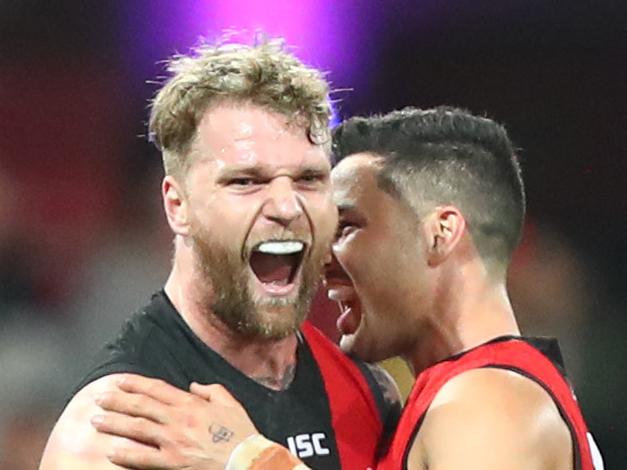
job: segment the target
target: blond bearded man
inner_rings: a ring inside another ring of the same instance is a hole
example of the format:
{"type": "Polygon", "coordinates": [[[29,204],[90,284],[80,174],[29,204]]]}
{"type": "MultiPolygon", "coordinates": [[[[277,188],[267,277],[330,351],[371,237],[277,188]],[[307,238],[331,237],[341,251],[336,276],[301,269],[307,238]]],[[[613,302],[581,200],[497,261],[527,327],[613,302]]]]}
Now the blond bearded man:
{"type": "Polygon", "coordinates": [[[156,96],[151,109],[150,132],[163,155],[165,177],[161,188],[165,213],[174,237],[173,267],[162,291],[130,319],[118,338],[107,345],[61,415],[51,435],[41,463],[40,470],[84,468],[89,470],[119,468],[120,457],[144,451],[142,460],[124,463],[133,468],[155,468],[155,457],[166,454],[177,468],[219,468],[226,448],[209,449],[214,443],[236,443],[239,434],[215,421],[220,416],[206,413],[204,399],[184,393],[194,382],[223,384],[243,403],[259,431],[293,449],[310,467],[324,469],[363,468],[374,463],[378,444],[399,406],[388,390],[393,384],[377,369],[347,358],[305,319],[338,223],[330,185],[330,149],[328,85],[317,70],[306,67],[275,40],[252,46],[233,44],[201,46],[187,56],[176,56],[169,64],[170,76],[156,96]],[[168,433],[123,440],[97,432],[91,425],[100,423],[98,406],[137,381],[141,384],[141,375],[158,379],[183,395],[169,396],[134,393],[127,410],[136,416],[129,428],[139,430],[148,420],[138,415],[143,406],[158,405],[150,419],[168,427],[168,433]]]}

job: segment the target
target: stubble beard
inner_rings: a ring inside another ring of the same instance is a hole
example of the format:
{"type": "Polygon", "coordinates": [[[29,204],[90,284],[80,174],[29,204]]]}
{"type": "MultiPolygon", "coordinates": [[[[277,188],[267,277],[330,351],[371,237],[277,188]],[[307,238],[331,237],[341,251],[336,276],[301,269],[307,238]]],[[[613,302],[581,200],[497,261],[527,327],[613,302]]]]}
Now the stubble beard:
{"type": "Polygon", "coordinates": [[[297,331],[307,316],[314,295],[318,287],[324,253],[322,249],[314,249],[302,263],[301,282],[296,296],[291,298],[260,298],[252,293],[250,285],[253,274],[246,262],[241,258],[239,250],[229,249],[216,241],[205,231],[196,229],[192,235],[192,240],[197,269],[203,280],[213,292],[213,296],[206,307],[228,327],[243,338],[262,340],[277,340],[282,339],[297,331]]]}

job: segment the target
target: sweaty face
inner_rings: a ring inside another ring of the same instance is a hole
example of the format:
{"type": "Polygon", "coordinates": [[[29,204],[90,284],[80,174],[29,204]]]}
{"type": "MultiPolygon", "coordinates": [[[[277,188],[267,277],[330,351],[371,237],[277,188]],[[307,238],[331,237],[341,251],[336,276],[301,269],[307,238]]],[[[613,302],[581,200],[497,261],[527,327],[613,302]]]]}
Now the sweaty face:
{"type": "Polygon", "coordinates": [[[310,302],[317,288],[336,224],[337,212],[332,202],[330,187],[330,167],[328,157],[321,147],[310,143],[303,129],[289,124],[283,116],[253,105],[231,105],[226,104],[209,109],[199,126],[193,163],[188,171],[185,184],[190,216],[190,242],[193,250],[198,278],[212,294],[207,298],[208,306],[230,328],[246,336],[268,339],[279,339],[295,331],[306,317],[310,302]]]}
{"type": "Polygon", "coordinates": [[[379,188],[377,184],[377,176],[380,170],[381,160],[369,154],[356,154],[343,159],[332,172],[334,200],[339,210],[339,224],[333,249],[334,259],[326,270],[326,282],[330,299],[338,301],[342,312],[337,323],[342,335],[340,345],[345,352],[354,354],[365,360],[374,361],[402,354],[411,346],[415,324],[415,314],[424,286],[425,262],[419,236],[419,224],[416,216],[406,204],[379,188]]]}

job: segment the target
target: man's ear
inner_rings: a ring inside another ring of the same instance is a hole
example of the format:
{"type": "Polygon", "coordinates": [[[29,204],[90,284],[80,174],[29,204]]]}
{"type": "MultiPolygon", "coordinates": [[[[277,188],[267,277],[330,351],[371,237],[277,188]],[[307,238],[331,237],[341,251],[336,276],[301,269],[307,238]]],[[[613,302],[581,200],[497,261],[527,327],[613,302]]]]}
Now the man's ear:
{"type": "Polygon", "coordinates": [[[166,175],[162,183],[162,195],[164,207],[168,222],[173,232],[178,235],[185,236],[189,235],[190,228],[189,219],[189,208],[185,192],[181,184],[171,175],[166,175]]]}
{"type": "Polygon", "coordinates": [[[466,229],[466,221],[459,209],[454,206],[444,206],[442,207],[437,207],[427,218],[425,226],[429,242],[428,253],[429,265],[436,265],[446,260],[458,245],[464,234],[466,229]]]}

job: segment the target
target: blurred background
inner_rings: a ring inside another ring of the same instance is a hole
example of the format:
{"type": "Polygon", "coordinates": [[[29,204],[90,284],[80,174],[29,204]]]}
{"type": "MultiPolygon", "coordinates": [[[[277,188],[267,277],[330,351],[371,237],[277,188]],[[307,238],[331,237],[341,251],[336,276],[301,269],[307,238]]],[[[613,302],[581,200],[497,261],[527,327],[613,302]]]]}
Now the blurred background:
{"type": "MultiPolygon", "coordinates": [[[[510,286],[515,308],[525,333],[558,336],[580,403],[610,469],[627,462],[627,411],[625,406],[627,342],[627,236],[627,3],[622,1],[460,0],[332,1],[157,0],[97,1],[0,0],[0,468],[35,469],[48,433],[71,388],[85,370],[96,350],[115,333],[124,319],[162,285],[169,269],[170,237],[160,206],[160,156],[144,139],[148,101],[157,87],[149,82],[163,75],[162,60],[176,52],[186,52],[202,37],[215,40],[227,30],[261,30],[285,38],[302,60],[326,71],[336,90],[338,118],[392,110],[406,105],[429,106],[444,104],[462,106],[505,123],[521,154],[528,191],[528,225],[511,271],[510,286]]],[[[319,298],[313,316],[332,334],[334,308],[319,298]]]]}

